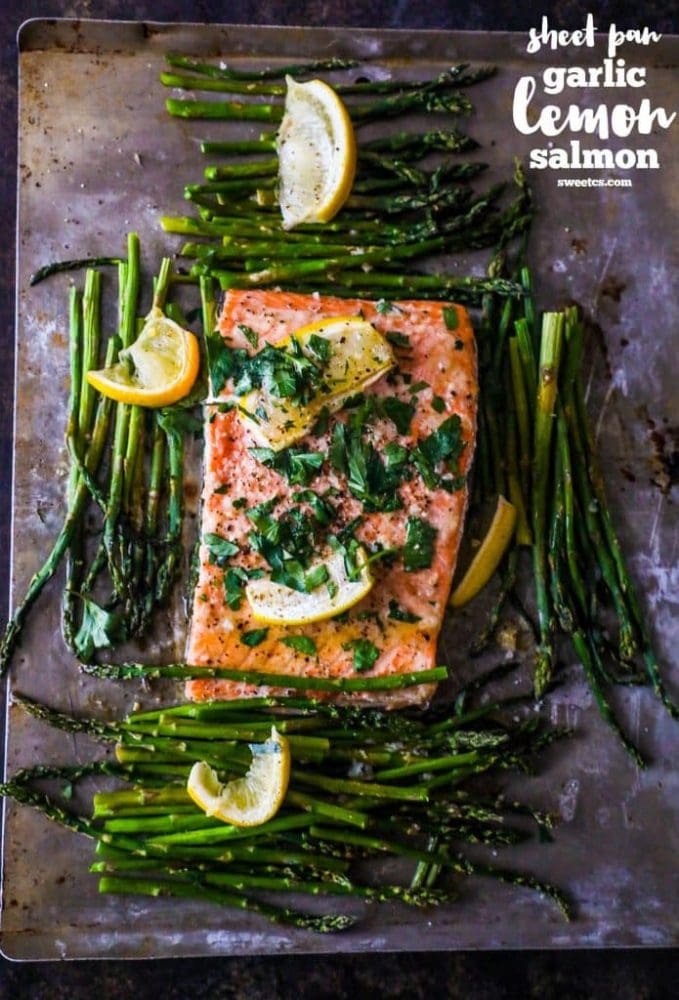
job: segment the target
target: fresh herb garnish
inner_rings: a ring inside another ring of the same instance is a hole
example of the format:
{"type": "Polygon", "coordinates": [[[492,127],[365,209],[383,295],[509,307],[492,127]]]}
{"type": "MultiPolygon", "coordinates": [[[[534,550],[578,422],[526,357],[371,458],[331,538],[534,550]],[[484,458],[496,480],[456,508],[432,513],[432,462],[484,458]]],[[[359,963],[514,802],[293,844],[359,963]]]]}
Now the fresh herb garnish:
{"type": "Polygon", "coordinates": [[[266,466],[273,469],[286,477],[290,484],[295,485],[307,486],[320,471],[326,456],[319,452],[311,452],[297,448],[289,448],[278,451],[268,448],[254,447],[249,449],[250,453],[259,461],[266,466]]]}
{"type": "Polygon", "coordinates": [[[389,343],[396,347],[401,347],[410,348],[411,344],[408,336],[405,335],[398,331],[393,330],[391,331],[387,331],[385,335],[389,343]]]}
{"type": "Polygon", "coordinates": [[[453,478],[440,476],[435,469],[438,464],[444,462],[449,466],[456,465],[464,446],[461,421],[459,415],[454,414],[444,420],[435,431],[419,442],[412,452],[411,458],[428,488],[433,489],[440,486],[448,490],[458,488],[461,483],[460,477],[453,478]]]}
{"type": "Polygon", "coordinates": [[[451,331],[457,329],[458,325],[458,317],[457,310],[452,307],[443,307],[443,318],[447,329],[451,331]]]}
{"type": "Polygon", "coordinates": [[[379,650],[371,641],[363,638],[358,638],[349,641],[343,644],[342,649],[353,652],[353,667],[358,672],[362,672],[371,669],[379,656],[379,650]]]}
{"type": "Polygon", "coordinates": [[[316,520],[321,525],[325,526],[331,523],[335,515],[335,510],[326,500],[310,489],[306,489],[293,494],[293,501],[300,503],[305,502],[309,504],[316,520]]]}
{"type": "Polygon", "coordinates": [[[421,517],[409,517],[407,521],[405,544],[403,548],[403,555],[404,567],[407,572],[411,572],[430,567],[433,559],[434,546],[437,530],[421,517]]]}
{"type": "Polygon", "coordinates": [[[215,533],[206,533],[203,537],[203,541],[208,547],[208,558],[210,563],[219,567],[223,568],[231,557],[238,553],[239,549],[237,544],[215,533]]]}
{"type": "Polygon", "coordinates": [[[443,413],[446,407],[445,400],[441,397],[435,394],[431,401],[431,405],[434,410],[439,413],[443,413]]]}
{"type": "Polygon", "coordinates": [[[307,346],[316,357],[325,365],[327,365],[332,354],[332,347],[330,341],[315,334],[311,334],[307,342],[307,346]]]}
{"type": "Polygon", "coordinates": [[[428,388],[429,388],[429,383],[423,380],[414,383],[410,386],[408,391],[412,394],[416,394],[428,388]]]}
{"type": "Polygon", "coordinates": [[[316,643],[309,637],[302,635],[285,636],[281,640],[282,643],[298,652],[308,656],[317,656],[317,650],[316,643]]]}
{"type": "Polygon", "coordinates": [[[226,570],[224,578],[224,588],[226,601],[230,608],[235,611],[239,609],[243,598],[243,588],[248,578],[246,571],[239,567],[231,567],[226,570]]]}
{"type": "Polygon", "coordinates": [[[406,447],[396,442],[389,442],[383,450],[383,455],[386,467],[389,471],[401,470],[406,464],[408,460],[408,451],[406,447]]]}
{"type": "Polygon", "coordinates": [[[410,426],[415,410],[415,405],[411,402],[405,402],[394,396],[382,397],[381,404],[381,408],[386,416],[393,422],[396,427],[399,434],[404,435],[408,434],[410,430],[410,426]]]}
{"type": "Polygon", "coordinates": [[[320,436],[328,432],[330,417],[331,416],[329,408],[325,405],[320,411],[311,432],[312,435],[320,436]]]}
{"type": "Polygon", "coordinates": [[[245,324],[239,323],[238,328],[243,334],[252,347],[256,350],[259,345],[259,336],[253,329],[245,324]]]}
{"type": "Polygon", "coordinates": [[[287,400],[300,405],[307,405],[323,386],[325,362],[315,360],[304,352],[298,340],[292,337],[284,347],[268,344],[251,356],[245,349],[231,349],[217,332],[207,336],[208,360],[214,392],[220,392],[228,380],[232,379],[234,395],[241,396],[261,387],[269,396],[287,400]]]}
{"type": "Polygon", "coordinates": [[[376,310],[381,316],[393,311],[398,312],[402,311],[398,307],[388,300],[383,299],[379,299],[376,303],[376,310]]]}
{"type": "Polygon", "coordinates": [[[273,517],[271,511],[278,498],[273,498],[248,510],[247,515],[255,527],[249,534],[249,540],[254,550],[262,555],[272,569],[271,577],[272,581],[302,592],[307,590],[306,571],[315,548],[315,521],[299,508],[293,508],[281,517],[273,517]]]}
{"type": "Polygon", "coordinates": [[[327,567],[323,562],[306,573],[304,580],[306,592],[310,592],[318,588],[321,584],[325,583],[331,578],[327,567]]]}
{"type": "Polygon", "coordinates": [[[103,608],[94,601],[78,594],[83,604],[83,612],[80,626],[74,640],[75,649],[80,659],[85,662],[90,661],[96,649],[111,646],[118,642],[123,641],[126,637],[125,621],[121,613],[103,608]]]}
{"type": "Polygon", "coordinates": [[[213,493],[216,495],[224,495],[229,492],[230,486],[228,483],[225,483],[214,489],[213,493]]]}
{"type": "Polygon", "coordinates": [[[395,599],[390,599],[389,603],[388,618],[406,623],[415,623],[421,620],[421,617],[402,608],[395,599]]]}
{"type": "Polygon", "coordinates": [[[241,633],[240,638],[240,642],[249,647],[255,647],[263,642],[268,634],[269,630],[266,626],[265,628],[256,629],[241,633]]]}
{"type": "Polygon", "coordinates": [[[239,497],[241,498],[234,499],[232,505],[236,510],[240,510],[246,507],[248,502],[246,497],[239,497]]]}
{"type": "Polygon", "coordinates": [[[247,352],[243,349],[232,349],[225,343],[224,339],[218,331],[214,331],[206,335],[207,358],[210,377],[214,394],[220,393],[228,380],[232,378],[238,373],[248,357],[247,352]]]}

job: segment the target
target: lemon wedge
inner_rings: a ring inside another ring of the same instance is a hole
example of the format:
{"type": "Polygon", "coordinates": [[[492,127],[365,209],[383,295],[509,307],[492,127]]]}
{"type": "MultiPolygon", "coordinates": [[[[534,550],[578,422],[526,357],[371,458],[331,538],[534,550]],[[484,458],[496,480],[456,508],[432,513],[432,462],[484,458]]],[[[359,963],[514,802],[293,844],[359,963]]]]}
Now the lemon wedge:
{"type": "MultiPolygon", "coordinates": [[[[332,618],[347,610],[368,594],[374,583],[364,549],[357,549],[358,575],[356,579],[350,578],[345,567],[344,558],[341,552],[332,553],[323,563],[327,570],[327,580],[310,592],[300,592],[266,578],[250,581],[244,589],[255,620],[272,625],[303,625],[332,618]]],[[[310,574],[320,566],[320,562],[310,567],[310,574]]]]}
{"type": "Polygon", "coordinates": [[[205,761],[196,762],[192,767],[187,782],[187,791],[190,797],[207,816],[216,817],[226,823],[240,827],[258,826],[274,817],[284,801],[290,777],[291,759],[289,741],[273,726],[270,738],[263,743],[249,745],[252,755],[252,763],[243,777],[221,784],[215,771],[205,761]]]}
{"type": "Polygon", "coordinates": [[[334,412],[340,409],[346,399],[372,384],[394,365],[392,349],[385,337],[368,322],[356,316],[342,316],[323,319],[303,327],[279,343],[277,347],[284,349],[294,337],[305,355],[318,362],[318,355],[313,352],[314,336],[328,344],[328,358],[322,369],[323,390],[305,404],[300,404],[291,399],[274,396],[262,388],[254,390],[240,400],[239,415],[246,421],[258,443],[277,451],[289,446],[310,431],[322,408],[334,412]]]}
{"type": "Polygon", "coordinates": [[[350,193],[356,169],[356,142],[350,118],[345,105],[331,86],[317,79],[300,84],[288,75],[284,115],[277,136],[279,200],[284,230],[303,223],[327,222],[339,211],[350,193]]]}
{"type": "Polygon", "coordinates": [[[450,602],[452,607],[459,608],[467,603],[484,588],[493,575],[513,536],[517,517],[516,507],[499,494],[491,525],[462,579],[451,595],[450,602]]]}
{"type": "Polygon", "coordinates": [[[130,347],[120,351],[118,361],[110,367],[87,372],[88,382],[104,395],[120,402],[150,407],[160,407],[169,405],[188,395],[197,377],[200,364],[199,340],[193,334],[165,316],[159,308],[154,307],[148,315],[140,334],[130,347]]]}

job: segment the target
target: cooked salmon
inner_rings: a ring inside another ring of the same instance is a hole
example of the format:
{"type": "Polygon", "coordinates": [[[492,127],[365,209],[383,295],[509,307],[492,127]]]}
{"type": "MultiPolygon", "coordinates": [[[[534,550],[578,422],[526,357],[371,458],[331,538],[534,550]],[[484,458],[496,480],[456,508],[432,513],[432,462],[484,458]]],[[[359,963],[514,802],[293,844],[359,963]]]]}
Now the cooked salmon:
{"type": "MultiPolygon", "coordinates": [[[[457,304],[426,301],[375,302],[257,290],[227,292],[220,316],[219,331],[228,347],[253,354],[267,344],[276,344],[308,324],[325,317],[361,315],[392,343],[396,366],[364,391],[363,404],[374,408],[360,433],[384,466],[388,458],[403,471],[379,498],[365,501],[350,472],[330,460],[336,423],[351,420],[352,409],[344,408],[313,429],[297,446],[324,457],[305,489],[251,452],[257,442],[236,409],[214,401],[207,408],[199,572],[194,594],[186,657],[191,665],[260,670],[280,674],[283,690],[286,675],[346,678],[365,668],[373,676],[426,670],[435,666],[437,640],[444,616],[461,537],[468,495],[467,478],[474,449],[478,387],[474,335],[466,310],[457,304]],[[260,626],[237,587],[240,579],[272,572],[253,534],[253,508],[264,503],[269,517],[281,522],[294,516],[314,525],[314,496],[321,499],[332,514],[320,530],[346,539],[348,532],[370,553],[388,552],[371,564],[375,582],[369,594],[340,617],[301,626],[260,626]],[[357,662],[359,639],[372,656],[357,662]],[[284,643],[290,636],[310,638],[311,643],[284,643]]],[[[187,682],[187,696],[198,701],[260,693],[252,684],[205,678],[187,682]]],[[[428,701],[434,689],[428,684],[365,698],[394,706],[428,701]]]]}

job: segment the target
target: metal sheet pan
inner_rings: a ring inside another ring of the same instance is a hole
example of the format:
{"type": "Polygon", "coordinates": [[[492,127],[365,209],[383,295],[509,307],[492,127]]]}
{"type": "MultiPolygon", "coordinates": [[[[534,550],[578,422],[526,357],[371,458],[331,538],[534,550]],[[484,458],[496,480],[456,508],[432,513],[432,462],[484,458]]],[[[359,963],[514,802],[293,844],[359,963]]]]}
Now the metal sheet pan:
{"type": "MultiPolygon", "coordinates": [[[[19,197],[15,467],[12,584],[15,603],[48,550],[62,517],[67,356],[67,276],[29,289],[29,274],[48,259],[116,252],[130,227],[139,231],[148,272],[173,242],[157,226],[159,210],[181,212],[181,188],[200,171],[195,138],[220,131],[214,124],[171,121],[166,117],[157,76],[165,50],[179,50],[260,62],[343,54],[378,61],[381,66],[414,75],[428,74],[453,61],[495,62],[501,73],[474,92],[480,110],[469,125],[498,176],[508,176],[513,155],[524,155],[533,143],[516,132],[511,121],[511,95],[518,75],[539,71],[542,57],[526,56],[523,35],[260,27],[233,27],[41,20],[25,24],[20,36],[19,197]]],[[[277,928],[238,913],[187,903],[98,897],[95,878],[87,873],[91,845],[29,810],[6,805],[4,826],[2,950],[10,958],[148,957],[338,951],[632,946],[676,944],[677,914],[677,729],[647,690],[629,690],[620,696],[620,711],[654,765],[640,774],[605,728],[573,662],[550,707],[554,721],[578,729],[571,744],[551,750],[540,774],[521,780],[522,795],[562,818],[553,846],[524,845],[505,854],[505,860],[568,888],[578,903],[578,918],[566,925],[546,900],[480,880],[464,883],[460,903],[426,915],[394,906],[371,909],[357,930],[334,938],[277,928]]],[[[551,172],[532,173],[539,213],[532,236],[531,256],[542,306],[578,300],[602,328],[603,353],[592,360],[591,397],[614,510],[664,663],[676,663],[677,542],[672,501],[652,482],[658,442],[679,423],[676,377],[669,364],[677,305],[669,289],[678,268],[671,220],[678,216],[679,162],[670,132],[652,136],[662,169],[635,173],[632,189],[559,189],[551,172]]],[[[11,688],[65,709],[117,716],[137,699],[149,703],[163,694],[82,678],[59,640],[59,579],[47,588],[32,617],[14,666],[11,688]]],[[[38,760],[86,761],[97,750],[90,742],[48,730],[8,704],[7,772],[38,760]]],[[[634,55],[650,67],[646,93],[655,105],[674,106],[679,39],[667,39],[634,55]]],[[[185,618],[181,604],[171,608],[154,653],[164,659],[181,649],[185,618]]],[[[458,630],[444,642],[444,657],[461,677],[471,671],[458,630]]],[[[615,94],[598,92],[584,100],[614,102],[615,94]]],[[[479,261],[459,259],[461,273],[479,261]]],[[[474,625],[465,615],[456,630],[474,625]]]]}

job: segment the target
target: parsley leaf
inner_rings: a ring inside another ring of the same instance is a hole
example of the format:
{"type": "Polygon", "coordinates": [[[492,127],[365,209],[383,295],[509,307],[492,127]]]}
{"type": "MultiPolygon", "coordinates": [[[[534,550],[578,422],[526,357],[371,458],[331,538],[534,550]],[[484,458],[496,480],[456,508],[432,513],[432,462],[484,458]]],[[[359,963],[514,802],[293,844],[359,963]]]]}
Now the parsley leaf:
{"type": "Polygon", "coordinates": [[[415,623],[421,620],[421,617],[402,608],[395,599],[390,599],[389,603],[388,618],[407,623],[415,623]]]}
{"type": "Polygon", "coordinates": [[[452,488],[457,488],[458,480],[440,477],[436,471],[437,464],[444,461],[450,465],[457,463],[464,446],[461,432],[462,428],[459,415],[453,414],[442,422],[437,429],[421,441],[413,451],[411,456],[412,460],[428,488],[433,489],[439,486],[447,489],[452,488]]]}
{"type": "Polygon", "coordinates": [[[318,359],[326,366],[329,362],[332,352],[332,347],[330,341],[315,334],[311,334],[307,342],[307,346],[318,359]]]}
{"type": "Polygon", "coordinates": [[[395,442],[389,442],[383,450],[383,454],[387,470],[399,470],[404,467],[408,459],[408,450],[402,445],[395,442]]]}
{"type": "Polygon", "coordinates": [[[104,647],[108,647],[126,638],[124,618],[120,613],[105,610],[92,600],[78,595],[83,603],[83,612],[80,627],[74,639],[74,645],[80,659],[85,662],[91,660],[95,650],[104,647]]]}
{"type": "Polygon", "coordinates": [[[209,372],[213,391],[216,395],[221,392],[227,381],[233,377],[240,369],[247,357],[247,352],[243,349],[233,349],[228,346],[218,331],[214,331],[206,335],[207,358],[209,372]]]}
{"type": "Polygon", "coordinates": [[[306,592],[310,592],[314,590],[322,584],[328,581],[330,575],[326,565],[322,563],[306,573],[304,580],[306,592]]]}
{"type": "Polygon", "coordinates": [[[255,647],[263,642],[268,634],[269,630],[266,626],[265,628],[256,629],[241,633],[240,638],[240,642],[249,647],[255,647]]]}
{"type": "Polygon", "coordinates": [[[393,330],[391,331],[387,331],[385,335],[388,342],[392,344],[392,346],[410,348],[411,344],[410,343],[409,337],[397,331],[393,330]]]}
{"type": "Polygon", "coordinates": [[[416,394],[428,388],[429,388],[429,383],[423,380],[422,380],[415,383],[410,386],[408,391],[412,394],[416,394]]]}
{"type": "Polygon", "coordinates": [[[227,561],[240,550],[237,544],[215,533],[206,533],[203,537],[203,541],[208,547],[208,557],[211,564],[224,568],[227,561]]]}
{"type": "Polygon", "coordinates": [[[334,518],[336,510],[323,498],[310,489],[306,489],[293,494],[293,500],[296,502],[305,502],[309,504],[312,510],[314,516],[320,525],[329,525],[334,518]]]}
{"type": "Polygon", "coordinates": [[[398,307],[391,302],[382,298],[377,301],[376,306],[376,310],[381,316],[393,311],[398,312],[402,311],[398,307]]]}
{"type": "Polygon", "coordinates": [[[418,517],[409,517],[407,520],[405,544],[403,550],[404,567],[407,572],[411,572],[430,567],[433,559],[434,546],[437,530],[426,521],[418,517]]]}
{"type": "Polygon", "coordinates": [[[322,452],[310,452],[303,449],[288,448],[277,452],[270,448],[254,447],[249,449],[250,453],[259,461],[266,466],[273,469],[287,478],[291,485],[307,486],[315,476],[319,473],[325,458],[322,452]]]}
{"type": "Polygon", "coordinates": [[[252,347],[256,350],[259,345],[259,336],[253,329],[245,324],[239,323],[238,328],[243,334],[252,347]]]}
{"type": "Polygon", "coordinates": [[[443,307],[443,318],[447,329],[451,331],[457,329],[458,325],[458,317],[457,310],[453,307],[443,307]]]}
{"type": "Polygon", "coordinates": [[[302,635],[285,636],[281,640],[282,643],[300,653],[310,656],[317,656],[317,650],[316,644],[312,638],[302,635]]]}
{"type": "Polygon", "coordinates": [[[444,413],[446,406],[445,401],[441,396],[435,395],[431,401],[431,405],[434,410],[439,413],[444,413]]]}
{"type": "Polygon", "coordinates": [[[385,414],[395,425],[399,434],[405,435],[409,433],[411,423],[415,410],[415,405],[411,402],[405,402],[394,396],[383,397],[381,401],[382,408],[385,414]]]}
{"type": "Polygon", "coordinates": [[[342,649],[353,652],[353,666],[356,671],[361,672],[371,669],[379,656],[379,649],[369,640],[362,638],[358,638],[349,641],[343,644],[342,649]]]}

